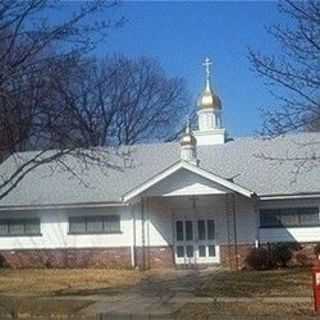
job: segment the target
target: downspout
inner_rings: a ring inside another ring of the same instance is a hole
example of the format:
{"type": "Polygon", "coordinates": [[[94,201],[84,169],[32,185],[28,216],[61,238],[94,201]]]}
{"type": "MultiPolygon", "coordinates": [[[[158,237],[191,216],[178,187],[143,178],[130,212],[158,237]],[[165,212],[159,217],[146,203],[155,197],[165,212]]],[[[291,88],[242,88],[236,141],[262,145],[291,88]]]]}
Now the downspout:
{"type": "Polygon", "coordinates": [[[142,270],[145,270],[146,265],[145,256],[145,208],[144,199],[145,198],[141,197],[141,238],[142,244],[141,242],[142,248],[142,255],[141,253],[142,259],[142,270]]]}
{"type": "Polygon", "coordinates": [[[134,209],[132,205],[130,205],[131,216],[132,220],[132,237],[131,254],[131,264],[134,269],[136,266],[136,222],[134,209]]]}
{"type": "Polygon", "coordinates": [[[229,262],[229,264],[232,258],[231,245],[232,240],[231,238],[230,221],[230,214],[229,195],[227,192],[225,195],[225,209],[227,228],[227,247],[229,262]]]}
{"type": "Polygon", "coordinates": [[[255,248],[258,248],[260,245],[260,228],[259,230],[260,224],[260,218],[258,208],[258,199],[256,196],[254,204],[254,210],[256,218],[256,235],[255,244],[255,248]]]}
{"type": "Polygon", "coordinates": [[[236,202],[235,195],[236,194],[232,193],[232,207],[233,223],[234,241],[235,263],[236,261],[236,270],[239,270],[240,268],[239,258],[238,251],[238,243],[237,228],[236,209],[236,202]]]}

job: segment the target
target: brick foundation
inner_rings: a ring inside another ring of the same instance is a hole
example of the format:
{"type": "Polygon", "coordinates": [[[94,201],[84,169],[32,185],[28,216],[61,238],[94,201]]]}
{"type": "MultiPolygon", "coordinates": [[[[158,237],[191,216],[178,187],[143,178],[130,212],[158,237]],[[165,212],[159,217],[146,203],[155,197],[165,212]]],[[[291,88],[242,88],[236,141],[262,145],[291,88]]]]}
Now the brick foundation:
{"type": "MultiPolygon", "coordinates": [[[[250,251],[255,246],[252,244],[238,244],[237,248],[233,245],[222,244],[220,247],[220,253],[221,263],[223,266],[232,270],[241,270],[247,267],[245,260],[250,251]]],[[[293,244],[298,245],[299,249],[293,251],[293,256],[289,264],[289,265],[294,266],[312,266],[317,258],[314,253],[314,247],[317,243],[293,243],[293,242],[289,244],[293,244]]],[[[268,243],[264,243],[259,245],[268,248],[268,243]]]]}
{"type": "MultiPolygon", "coordinates": [[[[0,250],[0,266],[15,268],[114,268],[131,268],[131,252],[130,247],[124,247],[122,248],[94,248],[80,249],[76,248],[68,249],[45,249],[33,250],[29,249],[15,250],[0,250]]],[[[172,246],[163,246],[161,247],[150,247],[143,250],[140,246],[135,249],[135,256],[136,266],[142,269],[166,268],[175,267],[174,258],[174,250],[172,246]]],[[[246,267],[245,260],[247,255],[254,246],[253,244],[238,244],[237,250],[234,245],[220,244],[220,256],[222,265],[232,270],[240,270],[246,267]]],[[[293,253],[292,265],[311,266],[316,258],[313,249],[316,243],[300,243],[301,249],[293,253]]]]}
{"type": "Polygon", "coordinates": [[[142,269],[175,267],[174,258],[174,251],[172,246],[165,246],[161,247],[153,247],[145,248],[144,250],[140,247],[136,248],[136,265],[142,269]]]}
{"type": "Polygon", "coordinates": [[[45,267],[50,268],[110,268],[114,267],[121,268],[131,268],[131,262],[130,249],[128,246],[123,248],[100,248],[80,249],[76,248],[72,249],[55,249],[23,250],[4,250],[0,251],[0,264],[1,264],[7,267],[16,268],[41,268],[45,267]]]}
{"type": "Polygon", "coordinates": [[[245,260],[250,251],[254,246],[255,245],[249,244],[239,244],[238,243],[237,248],[233,245],[229,245],[224,244],[220,245],[220,255],[221,263],[223,266],[232,270],[240,270],[244,268],[246,264],[245,265],[245,260]]]}

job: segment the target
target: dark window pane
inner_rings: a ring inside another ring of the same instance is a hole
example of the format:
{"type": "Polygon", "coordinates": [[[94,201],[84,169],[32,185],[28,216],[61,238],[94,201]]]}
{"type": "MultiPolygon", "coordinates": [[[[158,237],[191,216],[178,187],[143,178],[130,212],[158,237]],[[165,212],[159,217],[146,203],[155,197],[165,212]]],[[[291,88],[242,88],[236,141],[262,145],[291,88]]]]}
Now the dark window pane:
{"type": "Polygon", "coordinates": [[[177,241],[182,241],[184,240],[183,229],[183,222],[181,221],[176,221],[176,233],[177,241]]]}
{"type": "Polygon", "coordinates": [[[103,218],[104,217],[88,217],[86,221],[87,225],[87,227],[86,231],[89,233],[102,233],[104,229],[103,218]]]}
{"type": "Polygon", "coordinates": [[[283,226],[281,227],[300,226],[304,226],[319,225],[319,212],[318,208],[314,207],[308,208],[299,208],[286,208],[270,209],[266,209],[260,210],[260,217],[261,227],[276,227],[283,226]]]}
{"type": "Polygon", "coordinates": [[[206,247],[204,245],[200,245],[202,246],[199,246],[199,257],[206,257],[206,247]]]}
{"type": "Polygon", "coordinates": [[[260,214],[261,221],[261,225],[264,226],[281,226],[281,221],[279,218],[280,214],[279,216],[278,210],[261,210],[261,216],[260,214]]]}
{"type": "Polygon", "coordinates": [[[33,234],[40,234],[40,220],[38,219],[34,219],[30,220],[27,220],[25,223],[25,233],[28,234],[32,235],[33,234]]]}
{"type": "Polygon", "coordinates": [[[312,225],[318,225],[319,223],[319,213],[317,208],[302,208],[299,211],[300,224],[303,225],[307,226],[312,225]]]}
{"type": "Polygon", "coordinates": [[[193,246],[187,246],[186,249],[188,259],[189,258],[193,257],[193,253],[194,249],[193,246]]]}
{"type": "Polygon", "coordinates": [[[118,216],[105,216],[104,219],[104,231],[108,233],[108,232],[112,233],[113,232],[120,232],[120,217],[118,216]]]}
{"type": "Polygon", "coordinates": [[[85,218],[83,217],[71,217],[69,220],[69,231],[72,233],[85,233],[86,231],[86,225],[85,218]]]}
{"type": "Polygon", "coordinates": [[[208,233],[208,240],[214,240],[215,238],[215,225],[214,220],[209,220],[207,221],[208,233]]]}
{"type": "Polygon", "coordinates": [[[205,221],[203,220],[199,220],[198,223],[198,236],[199,240],[205,240],[205,221]]]}
{"type": "Polygon", "coordinates": [[[280,217],[281,225],[284,226],[298,226],[299,224],[299,218],[298,214],[290,213],[284,212],[286,213],[281,213],[280,217]]]}
{"type": "Polygon", "coordinates": [[[178,246],[177,249],[177,257],[179,258],[183,258],[184,256],[184,247],[182,246],[178,246]]]}
{"type": "Polygon", "coordinates": [[[23,235],[24,233],[24,221],[18,220],[13,220],[9,222],[9,234],[12,235],[23,235]]]}
{"type": "Polygon", "coordinates": [[[214,245],[210,245],[208,246],[209,252],[209,257],[213,257],[216,256],[215,247],[214,245]]]}
{"type": "Polygon", "coordinates": [[[186,240],[188,241],[193,240],[193,225],[192,221],[185,221],[186,229],[186,240]]]}
{"type": "Polygon", "coordinates": [[[9,230],[8,226],[8,222],[6,221],[0,221],[0,235],[8,235],[9,230]]]}

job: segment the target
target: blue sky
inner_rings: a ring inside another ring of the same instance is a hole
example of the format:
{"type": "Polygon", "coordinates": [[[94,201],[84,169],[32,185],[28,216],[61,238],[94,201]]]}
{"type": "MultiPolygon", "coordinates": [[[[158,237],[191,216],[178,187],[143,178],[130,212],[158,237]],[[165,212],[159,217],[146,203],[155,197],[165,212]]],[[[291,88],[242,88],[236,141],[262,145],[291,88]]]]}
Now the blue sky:
{"type": "Polygon", "coordinates": [[[250,64],[247,57],[249,47],[257,48],[263,52],[275,52],[279,50],[275,45],[272,38],[266,32],[265,27],[274,24],[286,22],[278,12],[276,2],[205,2],[196,1],[192,2],[123,2],[119,8],[112,12],[113,16],[124,16],[128,21],[121,29],[113,30],[105,41],[100,44],[96,52],[98,55],[120,53],[133,57],[142,55],[156,57],[169,75],[183,77],[187,82],[188,87],[195,101],[203,86],[204,73],[201,63],[206,55],[214,60],[213,75],[214,86],[223,103],[225,127],[235,136],[251,135],[261,128],[262,119],[259,108],[274,104],[273,98],[263,83],[250,68],[250,64]]]}

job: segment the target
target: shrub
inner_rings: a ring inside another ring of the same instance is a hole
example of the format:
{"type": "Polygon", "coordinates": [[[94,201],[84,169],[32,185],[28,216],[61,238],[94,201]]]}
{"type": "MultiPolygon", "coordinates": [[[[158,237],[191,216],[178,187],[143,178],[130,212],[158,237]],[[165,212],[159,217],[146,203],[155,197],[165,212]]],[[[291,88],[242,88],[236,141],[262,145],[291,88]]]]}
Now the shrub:
{"type": "Polygon", "coordinates": [[[297,264],[302,267],[309,267],[313,265],[313,262],[311,258],[306,254],[302,252],[298,252],[295,257],[297,264]]]}
{"type": "Polygon", "coordinates": [[[293,244],[287,243],[276,243],[278,244],[273,244],[271,248],[271,254],[272,264],[276,266],[283,267],[287,267],[289,262],[291,259],[293,255],[292,251],[298,249],[293,244]]]}
{"type": "Polygon", "coordinates": [[[251,249],[251,250],[246,258],[246,264],[251,268],[255,270],[266,270],[272,268],[269,251],[266,249],[262,247],[258,248],[255,248],[251,249]]]}
{"type": "Polygon", "coordinates": [[[314,247],[314,253],[317,257],[317,259],[320,254],[320,243],[317,243],[314,247]]]}
{"type": "Polygon", "coordinates": [[[4,256],[0,254],[0,268],[4,268],[7,267],[6,261],[4,256]]]}

